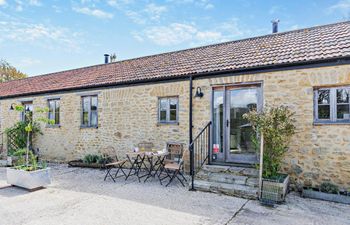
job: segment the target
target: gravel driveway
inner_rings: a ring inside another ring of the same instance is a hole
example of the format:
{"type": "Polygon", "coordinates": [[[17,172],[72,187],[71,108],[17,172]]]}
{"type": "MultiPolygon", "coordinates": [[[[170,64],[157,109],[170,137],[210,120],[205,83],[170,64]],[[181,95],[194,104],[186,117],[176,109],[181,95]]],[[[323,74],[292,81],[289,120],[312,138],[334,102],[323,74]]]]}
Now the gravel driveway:
{"type": "Polygon", "coordinates": [[[294,194],[288,196],[287,203],[272,209],[260,206],[258,202],[254,201],[202,192],[192,192],[175,182],[168,188],[161,186],[156,179],[139,183],[135,177],[125,182],[121,177],[115,184],[110,180],[103,182],[104,171],[93,169],[68,168],[64,165],[53,164],[52,167],[53,184],[48,188],[32,192],[9,186],[6,183],[6,168],[0,168],[0,225],[37,225],[46,224],[50,225],[61,224],[97,225],[120,224],[124,225],[131,224],[150,224],[154,225],[179,224],[183,225],[190,224],[306,224],[314,225],[319,224],[350,224],[350,206],[301,198],[294,194]]]}

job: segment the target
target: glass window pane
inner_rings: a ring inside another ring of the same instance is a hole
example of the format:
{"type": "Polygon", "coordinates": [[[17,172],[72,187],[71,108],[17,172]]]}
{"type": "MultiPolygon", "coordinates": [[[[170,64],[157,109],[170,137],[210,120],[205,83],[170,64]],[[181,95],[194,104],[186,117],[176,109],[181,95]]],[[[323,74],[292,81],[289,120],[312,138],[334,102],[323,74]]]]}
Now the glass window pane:
{"type": "Polygon", "coordinates": [[[170,110],[170,121],[176,121],[177,117],[176,119],[177,111],[175,110],[170,110]]]}
{"type": "Polygon", "coordinates": [[[166,121],[166,111],[160,111],[160,116],[159,120],[162,121],[166,121]]]}
{"type": "Polygon", "coordinates": [[[330,119],[330,106],[328,105],[319,105],[318,108],[318,118],[321,119],[330,119]]]}
{"type": "Polygon", "coordinates": [[[337,105],[337,119],[348,119],[346,120],[350,119],[349,109],[349,105],[337,105]]]}
{"type": "Polygon", "coordinates": [[[89,110],[90,102],[90,98],[88,97],[83,97],[83,110],[84,112],[88,112],[89,110]]]}
{"type": "Polygon", "coordinates": [[[91,110],[97,110],[97,105],[98,103],[97,96],[92,96],[91,99],[91,110]]]}
{"type": "Polygon", "coordinates": [[[163,98],[164,99],[160,99],[160,103],[159,104],[160,110],[167,110],[168,100],[163,98]]]}
{"type": "Polygon", "coordinates": [[[214,100],[213,109],[213,152],[214,156],[213,161],[217,160],[216,155],[218,153],[223,152],[223,142],[224,132],[223,125],[224,105],[223,99],[224,95],[224,91],[214,91],[213,102],[214,100]]]}
{"type": "Polygon", "coordinates": [[[337,103],[349,103],[349,90],[343,89],[337,89],[337,103]]]}
{"type": "Polygon", "coordinates": [[[329,104],[330,102],[330,90],[319,90],[318,93],[318,104],[329,104]]]}
{"type": "Polygon", "coordinates": [[[93,111],[92,113],[91,111],[91,124],[89,125],[93,126],[97,126],[97,111],[93,111]]]}
{"type": "Polygon", "coordinates": [[[177,107],[177,101],[178,103],[177,99],[170,99],[170,109],[176,109],[177,107]]]}
{"type": "Polygon", "coordinates": [[[88,125],[89,115],[88,117],[88,112],[83,112],[83,117],[82,121],[83,125],[88,125]]]}
{"type": "Polygon", "coordinates": [[[59,118],[60,114],[59,116],[60,112],[60,102],[61,101],[57,100],[54,102],[56,103],[55,106],[55,124],[59,124],[59,118]]]}

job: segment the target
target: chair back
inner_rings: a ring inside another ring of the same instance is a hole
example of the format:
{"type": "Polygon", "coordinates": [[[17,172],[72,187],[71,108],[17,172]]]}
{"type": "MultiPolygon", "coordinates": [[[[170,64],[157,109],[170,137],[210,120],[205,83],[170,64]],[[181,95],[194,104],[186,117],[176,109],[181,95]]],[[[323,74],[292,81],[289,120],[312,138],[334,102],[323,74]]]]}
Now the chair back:
{"type": "Polygon", "coordinates": [[[108,146],[106,147],[101,149],[100,152],[101,154],[105,159],[110,158],[110,159],[118,161],[118,159],[116,151],[114,147],[112,146],[108,146]]]}
{"type": "Polygon", "coordinates": [[[167,146],[167,150],[169,154],[168,153],[167,159],[173,160],[174,161],[178,163],[182,160],[183,156],[183,144],[181,143],[168,143],[167,146]]]}
{"type": "Polygon", "coordinates": [[[155,145],[151,142],[140,142],[138,145],[139,150],[145,152],[151,152],[154,146],[155,145]]]}

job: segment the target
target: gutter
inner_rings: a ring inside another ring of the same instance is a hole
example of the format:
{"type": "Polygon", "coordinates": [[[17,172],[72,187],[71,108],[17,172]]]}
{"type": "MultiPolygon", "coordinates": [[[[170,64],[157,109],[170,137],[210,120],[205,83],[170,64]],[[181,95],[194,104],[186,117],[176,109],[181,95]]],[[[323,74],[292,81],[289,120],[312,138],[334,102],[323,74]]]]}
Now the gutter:
{"type": "Polygon", "coordinates": [[[3,99],[13,98],[27,96],[46,94],[52,93],[73,91],[91,89],[105,88],[120,87],[134,85],[144,84],[158,82],[164,82],[186,80],[190,78],[203,79],[210,77],[221,76],[225,75],[228,76],[236,76],[248,74],[252,74],[266,72],[283,71],[287,70],[304,69],[319,67],[324,67],[350,64],[350,55],[345,57],[337,57],[325,59],[318,60],[314,60],[294,63],[287,63],[271,65],[253,67],[240,69],[231,69],[216,71],[208,72],[192,73],[184,75],[169,77],[158,78],[137,80],[106,84],[95,85],[91,85],[82,87],[64,88],[56,90],[51,90],[20,94],[6,96],[0,97],[0,100],[3,99]]]}

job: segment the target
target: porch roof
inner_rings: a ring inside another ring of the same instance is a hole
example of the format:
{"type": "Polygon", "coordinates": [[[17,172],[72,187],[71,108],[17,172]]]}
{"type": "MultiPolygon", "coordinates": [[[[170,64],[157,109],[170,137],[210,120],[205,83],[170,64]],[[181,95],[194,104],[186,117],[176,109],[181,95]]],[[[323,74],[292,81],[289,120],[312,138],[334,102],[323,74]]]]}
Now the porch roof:
{"type": "Polygon", "coordinates": [[[302,64],[313,61],[320,61],[338,58],[350,58],[350,21],[285,32],[250,38],[195,48],[172,52],[109,63],[42,75],[3,83],[0,84],[0,98],[4,98],[18,96],[75,89],[88,88],[151,81],[157,79],[169,79],[186,77],[190,75],[197,76],[204,73],[239,70],[272,66],[276,67],[296,63],[302,64]]]}

